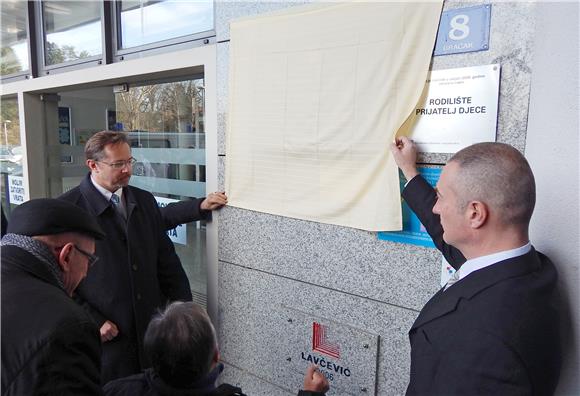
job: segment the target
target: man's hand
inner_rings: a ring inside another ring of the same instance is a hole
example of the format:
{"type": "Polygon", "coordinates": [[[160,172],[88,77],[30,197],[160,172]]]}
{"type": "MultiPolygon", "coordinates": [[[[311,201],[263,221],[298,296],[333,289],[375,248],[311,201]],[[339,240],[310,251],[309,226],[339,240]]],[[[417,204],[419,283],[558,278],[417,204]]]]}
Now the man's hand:
{"type": "Polygon", "coordinates": [[[325,377],[318,369],[315,365],[310,365],[307,370],[305,374],[304,381],[304,391],[319,392],[323,393],[329,391],[329,383],[325,377]]]}
{"type": "Polygon", "coordinates": [[[222,207],[227,204],[227,197],[225,192],[217,192],[213,193],[210,193],[202,202],[200,206],[202,210],[214,210],[222,207]]]}
{"type": "Polygon", "coordinates": [[[407,137],[403,136],[395,139],[395,141],[391,146],[391,151],[397,165],[402,171],[408,182],[419,173],[416,168],[416,162],[417,152],[415,144],[407,137]]]}
{"type": "Polygon", "coordinates": [[[117,326],[112,322],[108,320],[101,326],[100,330],[101,342],[103,343],[111,340],[117,336],[119,331],[118,330],[117,326]]]}

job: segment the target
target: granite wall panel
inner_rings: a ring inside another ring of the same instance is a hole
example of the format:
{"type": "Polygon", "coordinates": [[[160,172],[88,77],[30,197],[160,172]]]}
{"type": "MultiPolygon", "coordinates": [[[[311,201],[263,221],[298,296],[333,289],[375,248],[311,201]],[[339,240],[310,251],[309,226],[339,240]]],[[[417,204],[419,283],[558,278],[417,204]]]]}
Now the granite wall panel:
{"type": "Polygon", "coordinates": [[[244,393],[249,396],[272,396],[276,395],[281,396],[285,396],[296,395],[297,392],[291,392],[275,384],[266,381],[254,375],[252,372],[245,370],[239,368],[224,361],[224,370],[218,379],[219,383],[227,383],[241,388],[244,393]]]}
{"type": "MultiPolygon", "coordinates": [[[[224,360],[233,368],[231,378],[250,387],[249,395],[262,394],[262,386],[275,394],[295,393],[301,382],[301,375],[282,370],[274,345],[280,336],[279,328],[274,324],[282,321],[280,305],[285,303],[312,312],[325,312],[330,317],[380,335],[380,348],[377,395],[404,394],[409,370],[407,332],[417,312],[439,287],[441,259],[438,252],[432,249],[378,240],[375,233],[255,212],[227,206],[219,214],[219,304],[220,336],[224,360]]],[[[490,47],[488,51],[434,57],[432,61],[432,70],[500,63],[502,68],[498,117],[497,140],[511,144],[523,151],[525,143],[534,36],[535,4],[531,2],[492,2],[490,47]]],[[[225,142],[228,106],[229,23],[232,19],[301,5],[309,1],[290,2],[216,2],[218,123],[219,185],[223,189],[226,148],[225,142]]],[[[440,164],[448,161],[449,154],[433,153],[420,155],[419,162],[440,164]]],[[[490,2],[445,1],[444,9],[467,7],[490,2]]]]}
{"type": "MultiPolygon", "coordinates": [[[[220,261],[219,266],[219,335],[222,358],[225,362],[248,372],[266,382],[276,384],[289,391],[295,391],[301,386],[303,373],[285,370],[287,342],[287,307],[300,310],[318,317],[330,318],[334,321],[379,335],[380,343],[377,376],[377,393],[386,395],[403,394],[408,381],[409,351],[407,333],[418,312],[372,300],[339,292],[245,267],[220,261]]],[[[368,362],[367,370],[374,370],[377,362],[368,362]]]]}

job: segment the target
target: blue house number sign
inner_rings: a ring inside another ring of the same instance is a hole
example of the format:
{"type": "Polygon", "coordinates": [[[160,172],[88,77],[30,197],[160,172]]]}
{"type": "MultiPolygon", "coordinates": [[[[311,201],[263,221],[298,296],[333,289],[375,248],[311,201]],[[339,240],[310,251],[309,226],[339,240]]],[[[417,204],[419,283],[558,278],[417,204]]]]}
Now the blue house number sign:
{"type": "Polygon", "coordinates": [[[483,5],[446,11],[442,14],[438,32],[434,55],[444,55],[489,50],[489,37],[491,13],[491,4],[483,5]]]}

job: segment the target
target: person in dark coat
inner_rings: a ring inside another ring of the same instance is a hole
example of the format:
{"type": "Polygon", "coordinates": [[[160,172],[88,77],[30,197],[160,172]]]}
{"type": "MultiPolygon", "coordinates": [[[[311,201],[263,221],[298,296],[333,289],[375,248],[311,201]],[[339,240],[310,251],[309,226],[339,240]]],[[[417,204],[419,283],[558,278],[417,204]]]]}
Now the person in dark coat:
{"type": "Polygon", "coordinates": [[[71,297],[76,287],[96,260],[94,239],[104,238],[104,233],[92,216],[70,203],[54,199],[36,199],[23,203],[12,211],[11,220],[1,244],[1,393],[6,396],[37,395],[101,395],[100,364],[101,345],[98,328],[82,308],[77,305],[71,297]]]}
{"type": "Polygon", "coordinates": [[[90,172],[80,185],[59,197],[86,210],[95,217],[108,236],[105,240],[97,242],[96,251],[102,261],[80,285],[77,292],[77,299],[91,315],[99,327],[103,344],[102,363],[102,382],[136,373],[149,366],[143,351],[143,338],[147,325],[156,309],[164,306],[169,301],[190,301],[192,297],[189,283],[173,245],[166,234],[166,226],[154,197],[149,192],[128,185],[132,172],[133,159],[125,133],[104,131],[95,134],[86,143],[85,154],[90,172]]]}
{"type": "Polygon", "coordinates": [[[3,210],[3,207],[0,207],[1,217],[1,227],[0,231],[1,233],[1,237],[3,237],[6,233],[8,222],[3,210]]]}
{"type": "MultiPolygon", "coordinates": [[[[149,325],[145,337],[145,350],[152,362],[152,367],[143,373],[112,381],[105,385],[105,396],[245,396],[240,388],[225,383],[218,386],[215,384],[224,367],[219,361],[219,352],[215,330],[206,312],[200,307],[190,302],[174,302],[156,316],[149,325]]],[[[328,389],[328,383],[325,377],[312,365],[307,370],[304,381],[304,390],[299,391],[299,396],[323,396],[328,389]]]]}
{"type": "Polygon", "coordinates": [[[524,156],[511,146],[499,143],[478,143],[457,152],[443,169],[436,191],[416,171],[416,150],[412,141],[403,136],[391,148],[396,162],[409,181],[402,196],[417,215],[446,259],[457,271],[445,287],[435,294],[423,308],[410,330],[411,354],[410,381],[406,395],[552,395],[557,385],[561,365],[559,319],[559,302],[557,296],[557,272],[550,259],[530,246],[528,229],[535,203],[535,183],[533,174],[524,156]]]}

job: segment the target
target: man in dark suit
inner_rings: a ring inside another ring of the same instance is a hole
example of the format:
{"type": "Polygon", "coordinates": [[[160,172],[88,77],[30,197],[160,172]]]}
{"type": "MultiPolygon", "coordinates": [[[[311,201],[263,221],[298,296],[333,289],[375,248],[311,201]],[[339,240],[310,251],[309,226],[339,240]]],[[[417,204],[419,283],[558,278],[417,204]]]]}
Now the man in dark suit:
{"type": "Polygon", "coordinates": [[[103,239],[104,235],[94,217],[70,203],[54,199],[36,199],[24,203],[13,210],[6,234],[2,239],[1,258],[1,395],[102,395],[100,376],[100,362],[101,346],[98,329],[94,322],[71,298],[74,290],[98,258],[93,254],[95,247],[94,238],[103,239]]]}
{"type": "Polygon", "coordinates": [[[192,297],[189,283],[173,245],[165,232],[167,226],[153,196],[149,192],[128,185],[134,161],[126,135],[120,132],[103,131],[95,134],[87,142],[85,148],[86,163],[91,171],[80,185],[59,197],[86,210],[95,216],[107,235],[106,239],[96,244],[96,253],[101,259],[100,265],[82,282],[77,291],[77,299],[89,312],[99,327],[103,344],[102,365],[103,383],[113,379],[137,373],[149,365],[143,351],[143,338],[148,323],[155,311],[171,300],[189,301],[192,297]]]}
{"type": "Polygon", "coordinates": [[[535,203],[535,181],[529,165],[521,153],[509,145],[498,143],[481,143],[466,148],[455,154],[444,168],[435,191],[416,171],[416,147],[407,137],[398,138],[391,148],[395,160],[408,180],[402,196],[417,215],[446,259],[458,271],[450,282],[427,302],[409,332],[411,347],[411,371],[407,395],[552,395],[556,387],[561,366],[557,293],[557,273],[550,260],[531,246],[528,235],[528,227],[535,203]]]}

